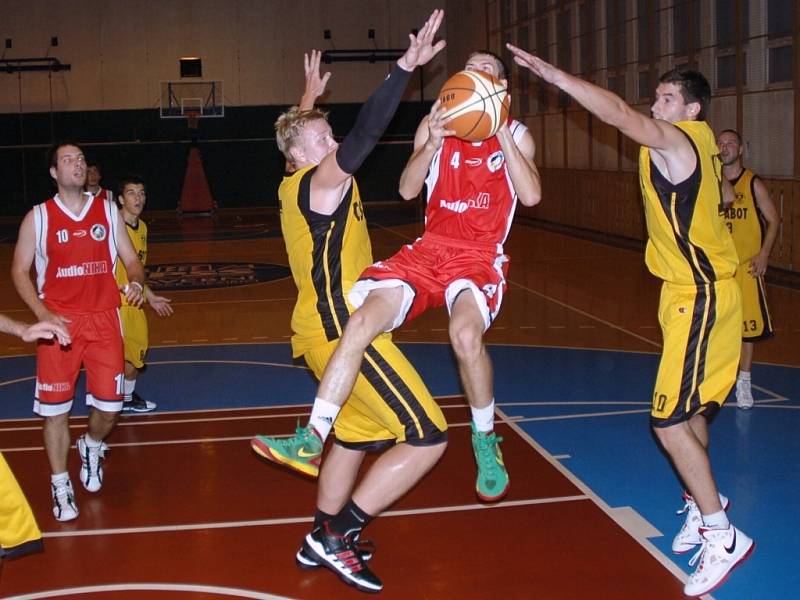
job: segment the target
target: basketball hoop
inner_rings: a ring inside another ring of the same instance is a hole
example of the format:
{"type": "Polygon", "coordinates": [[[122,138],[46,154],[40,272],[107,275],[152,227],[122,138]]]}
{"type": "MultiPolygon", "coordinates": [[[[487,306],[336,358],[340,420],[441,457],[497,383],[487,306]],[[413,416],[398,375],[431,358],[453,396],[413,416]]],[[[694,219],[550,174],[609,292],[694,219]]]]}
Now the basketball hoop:
{"type": "Polygon", "coordinates": [[[199,110],[189,110],[184,113],[187,119],[189,129],[196,130],[198,129],[200,114],[199,110]]]}

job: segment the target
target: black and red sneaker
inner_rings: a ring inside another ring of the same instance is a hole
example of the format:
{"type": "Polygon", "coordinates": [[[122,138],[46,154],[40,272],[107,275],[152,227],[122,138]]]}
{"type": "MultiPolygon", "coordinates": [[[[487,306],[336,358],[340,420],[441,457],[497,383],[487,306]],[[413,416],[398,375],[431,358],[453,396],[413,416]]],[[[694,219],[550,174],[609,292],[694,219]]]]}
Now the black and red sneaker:
{"type": "MultiPolygon", "coordinates": [[[[357,552],[363,561],[367,562],[371,560],[375,551],[375,545],[369,540],[362,540],[356,535],[353,540],[357,552]]],[[[298,567],[304,570],[311,570],[321,566],[319,562],[305,551],[304,545],[302,545],[296,554],[296,563],[298,567]]]]}
{"type": "Polygon", "coordinates": [[[331,532],[326,521],[322,525],[307,535],[303,543],[302,552],[308,557],[335,573],[343,582],[354,587],[363,592],[376,593],[382,591],[383,585],[379,578],[369,569],[357,547],[355,536],[341,536],[331,532]]]}

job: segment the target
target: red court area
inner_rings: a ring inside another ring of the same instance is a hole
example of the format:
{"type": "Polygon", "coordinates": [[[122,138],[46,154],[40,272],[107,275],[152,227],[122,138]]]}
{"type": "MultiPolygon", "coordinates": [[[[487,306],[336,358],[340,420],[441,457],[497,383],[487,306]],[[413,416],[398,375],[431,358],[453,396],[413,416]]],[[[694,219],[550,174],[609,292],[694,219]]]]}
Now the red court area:
{"type": "MultiPolygon", "coordinates": [[[[253,433],[278,434],[291,431],[305,407],[151,414],[124,419],[111,438],[103,489],[95,495],[85,491],[75,477],[80,517],[65,525],[53,520],[47,483],[49,475],[38,421],[4,421],[4,454],[25,489],[45,535],[45,552],[4,563],[0,577],[1,596],[88,598],[274,598],[333,599],[366,597],[323,569],[304,572],[295,566],[294,555],[309,528],[314,508],[315,482],[259,459],[249,448],[248,439],[253,433]]],[[[441,462],[415,489],[367,528],[364,535],[377,546],[371,566],[385,584],[380,596],[388,599],[667,598],[682,598],[682,584],[661,562],[620,526],[549,457],[545,456],[510,423],[498,423],[496,431],[505,438],[503,451],[512,482],[509,496],[496,506],[480,505],[474,493],[474,463],[469,438],[468,411],[459,397],[442,401],[450,425],[450,446],[441,462]]],[[[69,472],[78,471],[78,456],[71,451],[69,472]]],[[[82,419],[73,419],[73,437],[85,427],[82,419]]]]}

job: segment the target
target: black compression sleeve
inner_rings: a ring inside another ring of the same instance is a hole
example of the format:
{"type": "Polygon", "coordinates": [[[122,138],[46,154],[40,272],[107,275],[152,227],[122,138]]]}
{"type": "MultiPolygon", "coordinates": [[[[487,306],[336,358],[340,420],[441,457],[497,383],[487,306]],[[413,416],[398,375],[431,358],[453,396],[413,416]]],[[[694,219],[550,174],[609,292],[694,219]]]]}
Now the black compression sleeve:
{"type": "Polygon", "coordinates": [[[396,64],[392,72],[372,94],[360,110],[356,122],[337,150],[336,157],[338,165],[344,172],[352,174],[358,169],[379,140],[394,115],[404,91],[412,73],[403,69],[396,64]]]}

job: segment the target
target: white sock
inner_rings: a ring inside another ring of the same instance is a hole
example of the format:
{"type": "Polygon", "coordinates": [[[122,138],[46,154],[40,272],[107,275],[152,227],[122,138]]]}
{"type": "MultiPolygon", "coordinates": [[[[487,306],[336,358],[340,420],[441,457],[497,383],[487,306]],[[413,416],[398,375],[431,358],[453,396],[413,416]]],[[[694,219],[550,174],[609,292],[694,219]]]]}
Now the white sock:
{"type": "Polygon", "coordinates": [[[750,381],[751,379],[751,373],[748,371],[739,371],[737,379],[741,381],[750,381]]]}
{"type": "Polygon", "coordinates": [[[69,476],[67,471],[61,473],[55,474],[51,474],[51,483],[55,485],[68,481],[69,476]]]}
{"type": "Polygon", "coordinates": [[[129,379],[125,378],[123,388],[124,401],[128,402],[132,400],[132,395],[134,391],[136,383],[136,379],[129,379]]]}
{"type": "Polygon", "coordinates": [[[475,425],[476,430],[480,432],[490,432],[493,430],[494,422],[494,414],[495,402],[493,398],[489,405],[483,408],[471,407],[472,419],[475,425]]]}
{"type": "Polygon", "coordinates": [[[730,524],[725,511],[721,510],[717,512],[709,515],[702,515],[703,525],[706,527],[713,529],[727,529],[730,524]]]}
{"type": "Polygon", "coordinates": [[[341,407],[318,397],[314,401],[309,422],[321,437],[322,441],[325,441],[341,408],[341,407]]]}
{"type": "Polygon", "coordinates": [[[98,441],[94,440],[89,434],[88,431],[84,436],[84,440],[88,448],[97,448],[101,446],[102,442],[102,440],[98,441]]]}

